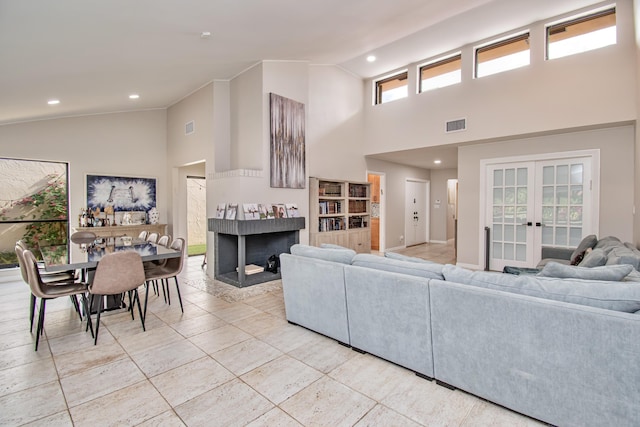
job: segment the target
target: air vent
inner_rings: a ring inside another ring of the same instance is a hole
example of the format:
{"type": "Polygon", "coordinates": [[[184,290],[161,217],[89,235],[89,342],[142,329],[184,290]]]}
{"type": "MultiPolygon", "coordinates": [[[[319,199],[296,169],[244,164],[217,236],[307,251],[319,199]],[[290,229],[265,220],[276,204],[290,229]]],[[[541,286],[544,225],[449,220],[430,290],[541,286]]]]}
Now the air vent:
{"type": "Polygon", "coordinates": [[[446,122],[445,132],[448,133],[461,131],[465,131],[466,129],[466,121],[465,117],[460,119],[452,120],[446,122]]]}
{"type": "Polygon", "coordinates": [[[195,124],[193,120],[191,121],[186,123],[185,126],[185,135],[189,135],[194,133],[195,131],[195,124]]]}

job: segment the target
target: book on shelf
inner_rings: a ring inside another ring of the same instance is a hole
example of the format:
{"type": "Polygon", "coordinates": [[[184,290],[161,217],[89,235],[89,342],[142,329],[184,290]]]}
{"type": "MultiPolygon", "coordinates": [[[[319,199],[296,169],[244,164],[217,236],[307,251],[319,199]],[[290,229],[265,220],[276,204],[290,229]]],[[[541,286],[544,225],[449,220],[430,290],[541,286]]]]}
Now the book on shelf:
{"type": "Polygon", "coordinates": [[[319,214],[335,214],[340,213],[342,212],[341,207],[341,202],[339,201],[320,201],[319,204],[319,214]]]}
{"type": "Polygon", "coordinates": [[[228,204],[226,210],[225,219],[234,220],[236,219],[237,207],[239,206],[236,204],[228,204]]]}
{"type": "Polygon", "coordinates": [[[226,203],[220,203],[217,205],[216,212],[216,218],[220,219],[224,219],[225,217],[226,203]]]}
{"type": "Polygon", "coordinates": [[[283,204],[274,204],[272,205],[272,209],[275,218],[285,218],[287,217],[286,212],[286,206],[283,204]]]}
{"type": "Polygon", "coordinates": [[[289,204],[285,204],[286,211],[289,218],[295,218],[299,217],[299,212],[296,204],[292,203],[287,203],[289,204]]]}
{"type": "Polygon", "coordinates": [[[260,214],[258,209],[258,205],[254,203],[250,203],[246,204],[243,204],[244,219],[247,220],[256,220],[260,219],[260,214]]]}
{"type": "Polygon", "coordinates": [[[258,204],[258,208],[259,214],[260,219],[269,219],[273,218],[273,214],[272,212],[267,205],[263,204],[258,204]]]}
{"type": "MultiPolygon", "coordinates": [[[[245,274],[248,275],[259,273],[264,271],[264,267],[259,266],[254,264],[247,264],[249,265],[245,265],[244,270],[245,270],[245,274]]],[[[237,266],[236,270],[238,273],[239,269],[237,266]]]]}

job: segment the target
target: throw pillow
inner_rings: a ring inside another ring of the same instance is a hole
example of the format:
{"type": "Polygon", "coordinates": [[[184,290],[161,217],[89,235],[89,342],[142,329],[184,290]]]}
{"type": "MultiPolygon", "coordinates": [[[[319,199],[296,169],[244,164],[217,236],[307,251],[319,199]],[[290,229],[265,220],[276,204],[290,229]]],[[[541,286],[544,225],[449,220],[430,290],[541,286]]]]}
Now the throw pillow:
{"type": "Polygon", "coordinates": [[[586,267],[565,265],[553,262],[548,262],[537,276],[545,277],[568,278],[590,280],[613,281],[620,281],[629,274],[633,270],[632,266],[627,264],[602,266],[590,268],[586,267]]]}
{"type": "Polygon", "coordinates": [[[585,254],[585,256],[582,261],[579,265],[581,267],[596,267],[601,266],[606,264],[607,258],[603,249],[601,248],[597,248],[592,250],[585,254]]]}
{"type": "Polygon", "coordinates": [[[578,246],[574,251],[571,256],[570,261],[571,259],[571,265],[577,265],[580,261],[576,262],[578,257],[582,258],[586,250],[590,248],[594,248],[598,242],[597,236],[592,234],[584,237],[578,246]]]}

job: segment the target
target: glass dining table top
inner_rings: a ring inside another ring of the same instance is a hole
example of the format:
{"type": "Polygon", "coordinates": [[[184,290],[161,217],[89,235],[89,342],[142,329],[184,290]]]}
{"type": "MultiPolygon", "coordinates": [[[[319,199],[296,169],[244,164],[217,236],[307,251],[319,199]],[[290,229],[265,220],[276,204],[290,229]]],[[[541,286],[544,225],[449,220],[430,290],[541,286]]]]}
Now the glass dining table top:
{"type": "Polygon", "coordinates": [[[119,238],[99,239],[90,244],[77,244],[70,242],[65,245],[39,247],[44,261],[45,271],[51,272],[78,269],[88,269],[95,268],[102,257],[109,253],[121,251],[134,251],[141,255],[142,261],[151,261],[172,258],[181,256],[181,251],[176,250],[139,239],[134,238],[129,242],[118,237],[119,238]]]}

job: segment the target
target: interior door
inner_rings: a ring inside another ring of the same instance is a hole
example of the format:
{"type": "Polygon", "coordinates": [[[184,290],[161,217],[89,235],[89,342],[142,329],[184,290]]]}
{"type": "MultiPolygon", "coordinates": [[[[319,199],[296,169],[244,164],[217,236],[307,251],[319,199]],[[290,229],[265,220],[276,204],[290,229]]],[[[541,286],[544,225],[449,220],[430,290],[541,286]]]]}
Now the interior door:
{"type": "Polygon", "coordinates": [[[534,200],[534,193],[530,188],[530,184],[534,182],[535,165],[532,161],[494,165],[487,168],[488,199],[486,205],[488,209],[486,216],[490,221],[490,269],[500,271],[507,265],[519,267],[528,267],[533,264],[535,243],[533,222],[534,200]]]}
{"type": "Polygon", "coordinates": [[[576,247],[584,236],[593,233],[594,227],[591,216],[593,200],[592,193],[591,165],[592,161],[590,157],[559,159],[496,164],[488,166],[486,179],[487,185],[486,217],[489,221],[490,235],[489,251],[490,269],[500,271],[506,266],[525,267],[535,267],[540,260],[543,246],[566,247],[576,247]]]}
{"type": "Polygon", "coordinates": [[[427,206],[428,194],[428,183],[423,181],[407,180],[405,192],[405,242],[406,246],[410,246],[425,243],[427,242],[427,229],[429,220],[427,206]]]}

